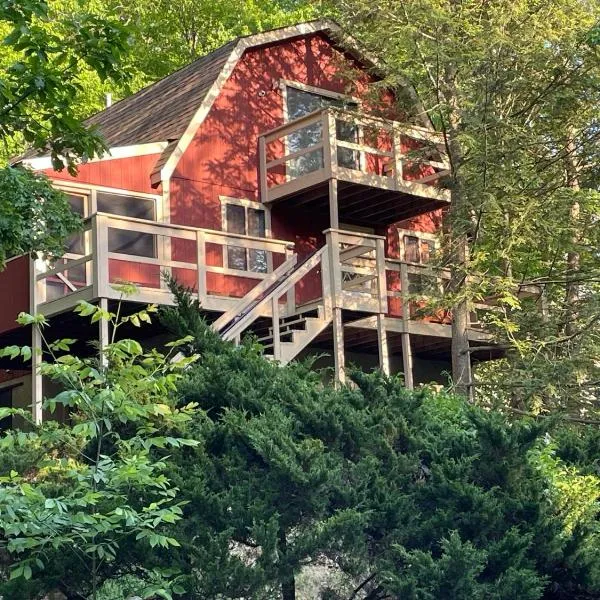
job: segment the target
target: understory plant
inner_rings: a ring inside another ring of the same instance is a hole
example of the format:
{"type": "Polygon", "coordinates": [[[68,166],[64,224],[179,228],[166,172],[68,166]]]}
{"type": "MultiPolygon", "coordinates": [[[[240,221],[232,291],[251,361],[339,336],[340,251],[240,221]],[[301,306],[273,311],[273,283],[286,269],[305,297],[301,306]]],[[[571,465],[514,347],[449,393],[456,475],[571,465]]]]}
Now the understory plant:
{"type": "MultiPolygon", "coordinates": [[[[117,331],[123,324],[149,322],[155,306],[124,317],[82,301],[75,311],[95,324],[105,320],[112,331],[111,342],[93,356],[81,357],[71,352],[75,339],[48,340],[43,336],[47,323],[42,315],[20,314],[19,323],[41,329],[44,348],[40,371],[59,391],[43,400],[44,424],[34,425],[27,410],[12,408],[0,408],[0,418],[17,415],[30,423],[27,430],[10,430],[0,436],[0,595],[5,599],[39,598],[52,591],[60,591],[68,598],[96,599],[103,583],[130,573],[138,578],[137,596],[170,598],[174,592],[182,592],[175,578],[164,577],[160,569],[146,570],[136,553],[146,548],[173,548],[180,543],[165,529],[182,518],[182,502],[177,489],[165,473],[167,454],[171,449],[198,442],[179,435],[181,428],[193,418],[195,405],[177,403],[176,384],[185,368],[195,361],[197,357],[177,355],[178,346],[187,340],[170,343],[166,355],[155,350],[145,351],[134,339],[117,339],[117,331]]],[[[1,351],[2,356],[30,358],[32,349],[12,346],[1,351]]]]}

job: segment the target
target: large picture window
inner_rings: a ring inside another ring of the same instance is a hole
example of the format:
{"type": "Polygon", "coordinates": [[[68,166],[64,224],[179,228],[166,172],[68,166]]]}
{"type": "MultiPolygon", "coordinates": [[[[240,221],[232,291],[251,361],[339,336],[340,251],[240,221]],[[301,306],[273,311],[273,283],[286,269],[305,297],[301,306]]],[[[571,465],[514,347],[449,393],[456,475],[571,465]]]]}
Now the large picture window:
{"type": "MultiPolygon", "coordinates": [[[[300,89],[289,84],[286,88],[286,105],[288,122],[295,120],[320,109],[331,107],[348,108],[357,111],[358,103],[336,95],[329,95],[300,89]]],[[[320,122],[307,126],[287,136],[288,151],[289,154],[309,148],[322,140],[322,126],[320,122]]],[[[288,174],[293,178],[321,169],[324,165],[322,148],[290,160],[288,164],[288,174]]],[[[359,143],[359,128],[355,125],[338,120],[336,127],[336,135],[339,140],[355,143],[359,143]]],[[[357,169],[359,168],[359,156],[357,151],[346,148],[338,148],[338,164],[343,167],[357,169]]]]}
{"type": "MultiPolygon", "coordinates": [[[[223,209],[224,229],[229,233],[259,237],[266,237],[266,214],[264,209],[258,205],[253,206],[248,202],[243,202],[232,200],[223,200],[223,209]]],[[[267,251],[234,246],[227,246],[226,257],[226,264],[228,268],[238,270],[264,273],[268,272],[267,251]]]]}

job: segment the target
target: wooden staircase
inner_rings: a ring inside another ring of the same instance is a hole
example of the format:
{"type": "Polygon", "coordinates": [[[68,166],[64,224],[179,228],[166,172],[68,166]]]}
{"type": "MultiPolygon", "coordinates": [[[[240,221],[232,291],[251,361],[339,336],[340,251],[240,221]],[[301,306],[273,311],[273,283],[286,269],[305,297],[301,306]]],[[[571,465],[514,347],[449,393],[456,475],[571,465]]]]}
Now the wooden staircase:
{"type": "Polygon", "coordinates": [[[283,364],[290,362],[320,334],[332,321],[332,313],[329,288],[329,266],[327,258],[327,248],[323,247],[300,262],[295,254],[254,288],[232,309],[224,314],[212,324],[212,328],[226,340],[239,341],[242,334],[254,326],[254,332],[265,348],[265,355],[283,364]],[[321,267],[321,278],[323,285],[323,303],[309,310],[295,309],[295,286],[312,271],[318,267],[321,267]],[[257,320],[268,317],[272,325],[262,329],[254,325],[257,320]]]}
{"type": "Polygon", "coordinates": [[[265,355],[286,364],[298,356],[300,352],[331,324],[331,314],[328,315],[324,305],[319,305],[310,313],[294,315],[280,320],[279,331],[279,350],[276,357],[274,326],[269,327],[266,335],[257,339],[265,348],[265,355]]]}

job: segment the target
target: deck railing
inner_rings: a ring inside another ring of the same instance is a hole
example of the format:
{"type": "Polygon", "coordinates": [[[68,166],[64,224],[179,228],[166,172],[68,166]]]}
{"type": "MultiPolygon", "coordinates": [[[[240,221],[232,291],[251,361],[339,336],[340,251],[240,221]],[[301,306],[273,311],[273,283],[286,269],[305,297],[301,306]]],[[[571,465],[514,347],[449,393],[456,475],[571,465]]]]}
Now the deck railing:
{"type": "MultiPolygon", "coordinates": [[[[70,243],[70,252],[52,263],[36,262],[32,311],[52,315],[74,307],[80,299],[91,301],[99,298],[118,299],[123,295],[119,283],[134,283],[137,289],[129,300],[145,303],[171,304],[173,300],[165,276],[170,275],[194,291],[205,309],[221,312],[234,309],[246,295],[272,273],[281,271],[282,265],[294,255],[294,246],[290,242],[161,223],[120,216],[98,213],[86,220],[82,232],[70,243]]],[[[385,239],[380,236],[335,229],[325,231],[327,268],[321,262],[309,271],[289,290],[285,306],[277,308],[288,317],[318,304],[357,312],[384,315],[408,321],[418,321],[441,325],[448,325],[452,321],[448,310],[432,308],[431,300],[442,297],[450,275],[449,270],[385,257],[385,239]]],[[[474,304],[471,316],[471,328],[482,330],[483,312],[497,310],[492,301],[474,304]]]]}
{"type": "Polygon", "coordinates": [[[262,238],[204,229],[153,222],[127,217],[98,213],[86,220],[77,253],[70,252],[51,264],[37,260],[32,310],[53,314],[70,308],[80,300],[121,297],[120,283],[133,283],[138,288],[129,300],[147,303],[172,304],[172,299],[165,276],[169,274],[196,292],[202,305],[209,309],[220,310],[233,304],[293,254],[293,244],[286,241],[262,238]]]}
{"type": "Polygon", "coordinates": [[[380,188],[447,200],[449,191],[437,186],[438,180],[448,173],[449,165],[445,157],[445,148],[441,135],[423,128],[333,108],[328,108],[314,112],[274,129],[259,136],[260,187],[262,200],[267,203],[333,178],[380,188]]]}

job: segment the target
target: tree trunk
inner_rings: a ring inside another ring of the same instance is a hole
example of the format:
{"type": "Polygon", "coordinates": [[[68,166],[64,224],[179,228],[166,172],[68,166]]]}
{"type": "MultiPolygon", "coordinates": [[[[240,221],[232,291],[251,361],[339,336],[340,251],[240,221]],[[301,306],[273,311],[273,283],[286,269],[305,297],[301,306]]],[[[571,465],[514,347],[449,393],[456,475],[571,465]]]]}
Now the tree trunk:
{"type": "Polygon", "coordinates": [[[281,527],[279,533],[279,546],[280,560],[284,563],[280,571],[282,600],[296,600],[295,575],[292,567],[287,564],[287,542],[285,532],[281,527]]]}
{"type": "Polygon", "coordinates": [[[449,290],[455,297],[452,309],[452,343],[451,347],[453,383],[457,392],[472,399],[472,383],[468,333],[469,321],[469,307],[467,295],[467,274],[469,270],[469,247],[472,224],[461,171],[463,160],[462,146],[458,137],[461,125],[458,97],[452,76],[446,87],[447,100],[452,109],[449,116],[449,126],[447,132],[447,148],[452,171],[451,203],[450,212],[450,240],[451,276],[449,290]]]}
{"type": "MultiPolygon", "coordinates": [[[[579,284],[577,280],[580,268],[580,254],[576,249],[579,239],[578,223],[580,214],[580,204],[575,198],[571,204],[569,212],[569,222],[572,229],[571,243],[573,247],[567,252],[565,278],[565,335],[573,335],[577,329],[576,322],[578,314],[579,284]]],[[[566,175],[568,187],[576,193],[580,190],[579,176],[576,159],[574,138],[570,136],[567,143],[566,175]]]]}

